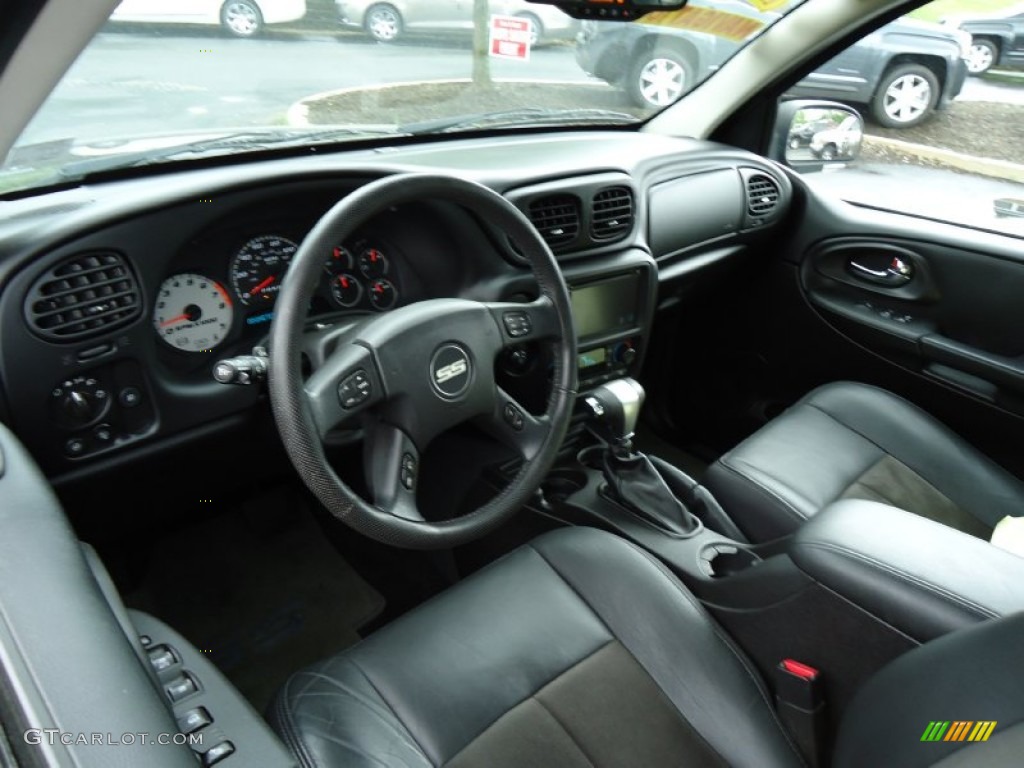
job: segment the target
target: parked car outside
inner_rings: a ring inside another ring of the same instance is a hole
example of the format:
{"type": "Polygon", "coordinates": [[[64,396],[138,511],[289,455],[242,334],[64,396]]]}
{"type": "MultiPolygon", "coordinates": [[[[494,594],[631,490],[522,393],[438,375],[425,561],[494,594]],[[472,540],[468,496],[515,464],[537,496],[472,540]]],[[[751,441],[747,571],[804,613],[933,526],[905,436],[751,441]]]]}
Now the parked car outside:
{"type": "MultiPolygon", "coordinates": [[[[712,3],[696,1],[681,12],[649,15],[652,22],[616,26],[584,22],[577,39],[576,59],[585,72],[625,89],[637,104],[644,106],[664,106],[672,103],[707,77],[777,14],[761,12],[743,1],[728,0],[712,3]],[[696,13],[713,14],[731,22],[729,26],[707,22],[696,13]],[[627,68],[620,65],[623,60],[632,62],[627,68]]],[[[902,17],[850,47],[803,80],[786,95],[794,97],[828,98],[867,108],[874,120],[885,127],[910,128],[926,120],[936,109],[944,109],[959,93],[967,74],[965,61],[970,49],[970,37],[958,29],[902,17]]]]}
{"type": "Polygon", "coordinates": [[[818,131],[813,136],[809,145],[810,150],[817,158],[827,161],[854,159],[859,152],[863,137],[863,133],[860,119],[855,116],[848,116],[839,126],[818,131]]]}
{"type": "Polygon", "coordinates": [[[972,75],[981,75],[995,65],[1010,66],[1024,64],[1024,5],[1002,10],[998,16],[962,18],[949,18],[947,22],[972,36],[972,41],[967,63],[968,72],[972,75]]]}
{"type": "Polygon", "coordinates": [[[306,0],[200,0],[123,0],[111,16],[111,21],[127,22],[201,24],[220,25],[228,32],[236,37],[248,38],[259,34],[265,25],[295,21],[306,15],[306,0]]]}
{"type": "MultiPolygon", "coordinates": [[[[342,26],[361,29],[379,42],[393,42],[407,32],[438,30],[473,30],[474,0],[372,0],[335,0],[342,26]]],[[[573,40],[577,33],[580,24],[554,6],[533,4],[522,0],[490,0],[491,14],[515,16],[531,21],[531,46],[560,39],[573,40]]]]}

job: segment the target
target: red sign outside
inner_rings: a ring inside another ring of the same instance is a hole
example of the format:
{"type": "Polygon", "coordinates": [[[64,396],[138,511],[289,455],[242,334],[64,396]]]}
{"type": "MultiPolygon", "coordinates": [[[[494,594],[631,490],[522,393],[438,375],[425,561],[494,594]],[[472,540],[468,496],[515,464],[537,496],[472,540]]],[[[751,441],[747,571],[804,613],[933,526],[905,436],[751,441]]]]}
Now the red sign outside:
{"type": "Polygon", "coordinates": [[[529,60],[531,24],[530,20],[507,16],[496,15],[491,17],[489,54],[494,57],[523,60],[529,60]]]}

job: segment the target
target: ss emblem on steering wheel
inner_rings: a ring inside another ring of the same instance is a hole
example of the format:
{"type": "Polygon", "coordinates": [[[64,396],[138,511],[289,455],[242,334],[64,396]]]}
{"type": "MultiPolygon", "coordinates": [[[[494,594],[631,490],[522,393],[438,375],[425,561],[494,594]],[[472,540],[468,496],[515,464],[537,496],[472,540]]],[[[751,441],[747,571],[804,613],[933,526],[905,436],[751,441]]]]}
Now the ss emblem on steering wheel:
{"type": "Polygon", "coordinates": [[[451,343],[440,346],[431,358],[430,373],[431,382],[436,392],[446,399],[455,399],[462,396],[468,389],[470,385],[473,371],[468,353],[459,345],[451,343]]]}

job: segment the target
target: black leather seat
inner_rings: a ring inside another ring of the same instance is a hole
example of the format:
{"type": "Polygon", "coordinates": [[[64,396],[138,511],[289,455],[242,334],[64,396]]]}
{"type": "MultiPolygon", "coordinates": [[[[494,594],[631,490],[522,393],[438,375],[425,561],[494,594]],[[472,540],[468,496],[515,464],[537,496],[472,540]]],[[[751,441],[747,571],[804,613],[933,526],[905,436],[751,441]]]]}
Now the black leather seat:
{"type": "MultiPolygon", "coordinates": [[[[622,539],[591,529],[566,529],[538,538],[380,631],[352,649],[291,677],[273,707],[269,718],[304,766],[330,767],[525,766],[759,766],[800,766],[802,761],[776,719],[769,696],[752,667],[682,585],[653,558],[622,539]]],[[[1018,665],[1009,676],[1018,682],[1011,694],[1002,688],[980,707],[969,699],[940,700],[927,691],[935,676],[928,669],[904,664],[898,684],[917,689],[893,692],[882,679],[874,705],[863,706],[838,766],[930,765],[933,757],[981,749],[969,744],[921,746],[920,737],[930,718],[983,717],[1008,723],[1024,716],[1023,674],[1018,665]],[[891,698],[908,695],[923,703],[917,711],[908,704],[898,715],[891,698]],[[893,745],[881,760],[862,761],[861,756],[878,754],[878,740],[893,745]]],[[[964,653],[975,660],[978,687],[999,673],[985,669],[970,645],[960,644],[924,660],[937,668],[947,664],[953,677],[964,653]]],[[[1024,621],[984,625],[1003,628],[999,640],[1007,654],[1024,651],[1024,621]]],[[[997,728],[993,744],[1004,737],[997,728]]]]}
{"type": "Polygon", "coordinates": [[[792,534],[803,522],[834,501],[849,498],[882,502],[920,515],[988,540],[996,523],[1007,515],[1019,515],[1024,507],[1024,485],[924,411],[890,392],[863,384],[839,382],[815,390],[710,466],[703,482],[742,531],[754,543],[792,534]]]}

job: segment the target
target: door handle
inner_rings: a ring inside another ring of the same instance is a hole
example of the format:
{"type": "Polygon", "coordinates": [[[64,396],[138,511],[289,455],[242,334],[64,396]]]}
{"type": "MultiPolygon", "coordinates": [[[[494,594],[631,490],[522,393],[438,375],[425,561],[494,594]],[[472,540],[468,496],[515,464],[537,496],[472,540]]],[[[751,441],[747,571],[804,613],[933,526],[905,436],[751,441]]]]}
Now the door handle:
{"type": "Polygon", "coordinates": [[[878,285],[890,287],[899,287],[909,282],[914,277],[914,268],[911,262],[894,255],[885,267],[874,268],[859,262],[853,257],[847,263],[847,271],[858,279],[878,285]]]}

